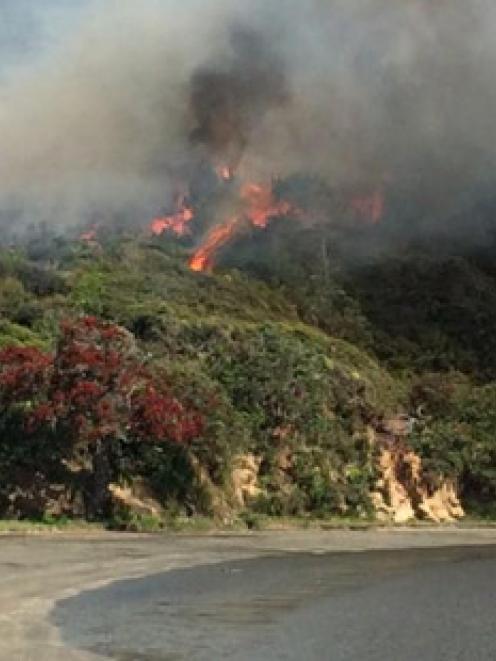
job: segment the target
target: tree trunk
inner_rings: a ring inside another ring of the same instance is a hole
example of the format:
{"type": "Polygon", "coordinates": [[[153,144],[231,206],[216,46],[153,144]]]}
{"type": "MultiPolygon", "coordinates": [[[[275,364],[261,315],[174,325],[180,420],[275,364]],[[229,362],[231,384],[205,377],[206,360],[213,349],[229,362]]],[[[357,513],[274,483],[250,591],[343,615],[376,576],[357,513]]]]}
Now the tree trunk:
{"type": "Polygon", "coordinates": [[[92,473],[89,477],[89,482],[86,496],[88,517],[92,519],[101,520],[109,517],[111,513],[111,499],[108,487],[112,480],[112,468],[109,453],[109,446],[108,439],[100,439],[94,444],[92,460],[93,469],[92,473]]]}

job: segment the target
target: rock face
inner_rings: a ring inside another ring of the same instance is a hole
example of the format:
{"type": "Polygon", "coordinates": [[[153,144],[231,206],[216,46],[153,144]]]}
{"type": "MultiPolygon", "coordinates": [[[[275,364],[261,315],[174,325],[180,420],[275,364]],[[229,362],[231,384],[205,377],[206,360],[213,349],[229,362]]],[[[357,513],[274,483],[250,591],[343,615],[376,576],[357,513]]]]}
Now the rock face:
{"type": "Polygon", "coordinates": [[[191,455],[190,460],[198,483],[204,490],[207,495],[210,502],[211,513],[215,519],[224,524],[230,524],[233,520],[233,515],[232,508],[229,503],[225,491],[213,482],[208,472],[200,463],[197,458],[191,455]]]}
{"type": "Polygon", "coordinates": [[[161,517],[163,513],[162,507],[154,497],[145,481],[141,479],[135,479],[132,485],[128,486],[121,486],[117,484],[110,484],[108,488],[114,505],[116,505],[127,511],[143,516],[149,516],[157,518],[161,517]]]}
{"type": "MultiPolygon", "coordinates": [[[[455,483],[449,479],[437,480],[436,485],[424,474],[421,458],[407,444],[407,437],[411,427],[411,420],[404,416],[398,416],[385,422],[377,429],[369,428],[369,441],[376,451],[378,478],[374,490],[370,495],[378,520],[399,523],[405,523],[411,520],[425,520],[438,523],[455,521],[465,515],[459,500],[455,483]]],[[[262,457],[251,454],[238,455],[234,460],[231,478],[233,493],[233,502],[236,509],[249,507],[250,503],[263,492],[259,485],[259,475],[262,457]]],[[[283,448],[278,458],[279,489],[291,489],[292,480],[291,476],[292,456],[289,449],[283,448]]]]}
{"type": "Polygon", "coordinates": [[[246,506],[249,500],[255,498],[261,494],[261,490],[257,484],[262,458],[250,453],[235,457],[231,477],[234,498],[236,505],[242,508],[246,506]]]}
{"type": "MultiPolygon", "coordinates": [[[[421,458],[407,444],[412,421],[401,415],[369,428],[369,441],[375,451],[378,476],[374,491],[370,495],[378,520],[404,524],[411,520],[425,520],[438,523],[455,521],[465,515],[459,500],[455,483],[448,479],[432,481],[424,472],[421,458]]],[[[224,522],[231,521],[237,510],[248,509],[255,499],[263,493],[259,481],[262,457],[251,453],[235,456],[232,464],[230,497],[222,488],[213,484],[207,472],[193,456],[192,461],[198,483],[209,493],[213,516],[224,522]]],[[[113,503],[138,514],[160,518],[163,514],[162,506],[154,498],[145,480],[135,479],[130,487],[122,487],[114,483],[109,486],[113,503]]],[[[289,447],[282,446],[276,462],[279,488],[291,490],[293,482],[292,470],[293,456],[289,447]]]]}
{"type": "Polygon", "coordinates": [[[31,474],[26,472],[25,476],[17,473],[13,482],[17,485],[10,489],[2,500],[6,501],[1,503],[2,515],[11,518],[36,518],[47,516],[58,518],[63,516],[81,518],[85,517],[85,507],[83,498],[80,492],[63,483],[54,483],[41,473],[31,474]]]}
{"type": "Polygon", "coordinates": [[[398,416],[385,424],[379,431],[372,429],[371,440],[376,446],[378,453],[377,465],[379,477],[371,497],[378,519],[398,523],[404,523],[410,520],[419,519],[435,522],[449,522],[462,518],[464,513],[457,494],[456,485],[449,479],[439,480],[434,487],[424,474],[421,458],[407,446],[406,441],[409,424],[403,417],[398,416]]]}

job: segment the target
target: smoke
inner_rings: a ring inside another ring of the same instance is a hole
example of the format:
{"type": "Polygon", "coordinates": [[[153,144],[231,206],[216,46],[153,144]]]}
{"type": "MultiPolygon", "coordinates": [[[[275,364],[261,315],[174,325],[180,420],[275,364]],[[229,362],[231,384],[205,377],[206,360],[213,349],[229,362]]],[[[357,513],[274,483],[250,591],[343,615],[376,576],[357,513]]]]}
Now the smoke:
{"type": "Polygon", "coordinates": [[[284,63],[272,50],[269,39],[254,31],[241,27],[230,30],[230,52],[217,63],[201,68],[194,73],[191,84],[191,108],[197,125],[192,134],[193,142],[204,144],[214,157],[234,170],[238,166],[254,128],[262,123],[267,112],[284,104],[288,98],[287,84],[284,63]]]}
{"type": "MultiPolygon", "coordinates": [[[[409,0],[334,0],[280,1],[196,0],[90,1],[82,2],[76,17],[60,2],[51,27],[30,59],[9,56],[0,75],[0,218],[55,222],[71,224],[87,217],[131,214],[144,222],[170,200],[177,181],[203,156],[238,167],[243,174],[260,179],[302,172],[318,175],[333,187],[351,187],[361,191],[385,186],[401,202],[399,212],[425,223],[443,222],[469,205],[472,198],[493,185],[496,160],[496,10],[488,0],[409,0]]],[[[50,12],[43,21],[50,27],[50,12]]]]}
{"type": "Polygon", "coordinates": [[[172,174],[188,159],[188,80],[210,50],[209,40],[217,29],[218,21],[212,11],[203,9],[200,2],[191,1],[190,6],[197,5],[194,11],[184,9],[179,2],[164,3],[152,1],[138,3],[125,1],[88,3],[77,24],[45,46],[36,60],[9,69],[0,88],[0,208],[20,210],[26,220],[41,220],[66,224],[96,215],[105,217],[133,213],[145,219],[166,202],[174,182],[172,174]]]}

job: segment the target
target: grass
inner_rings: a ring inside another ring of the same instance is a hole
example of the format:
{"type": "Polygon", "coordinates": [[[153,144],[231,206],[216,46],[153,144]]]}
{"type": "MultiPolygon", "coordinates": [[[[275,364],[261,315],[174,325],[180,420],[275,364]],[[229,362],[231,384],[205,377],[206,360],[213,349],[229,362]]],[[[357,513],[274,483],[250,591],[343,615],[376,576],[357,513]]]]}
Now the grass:
{"type": "Polygon", "coordinates": [[[480,528],[496,528],[496,520],[469,516],[462,520],[454,523],[440,524],[415,520],[402,524],[355,517],[329,517],[319,518],[311,516],[299,517],[279,517],[264,515],[246,511],[230,521],[223,523],[211,518],[202,516],[186,517],[173,517],[161,520],[155,517],[142,517],[134,519],[128,526],[116,526],[115,521],[96,523],[90,523],[83,520],[60,519],[34,520],[0,520],[0,534],[47,534],[68,533],[79,534],[111,531],[127,533],[146,533],[163,534],[167,533],[190,534],[240,533],[249,531],[266,532],[286,532],[306,530],[319,531],[366,531],[372,529],[395,529],[408,527],[412,529],[453,528],[461,529],[480,528]]]}
{"type": "Polygon", "coordinates": [[[87,532],[97,532],[106,529],[103,523],[91,523],[83,520],[62,518],[60,519],[47,519],[41,520],[0,520],[0,534],[14,533],[19,534],[47,533],[68,532],[80,533],[87,532]]]}

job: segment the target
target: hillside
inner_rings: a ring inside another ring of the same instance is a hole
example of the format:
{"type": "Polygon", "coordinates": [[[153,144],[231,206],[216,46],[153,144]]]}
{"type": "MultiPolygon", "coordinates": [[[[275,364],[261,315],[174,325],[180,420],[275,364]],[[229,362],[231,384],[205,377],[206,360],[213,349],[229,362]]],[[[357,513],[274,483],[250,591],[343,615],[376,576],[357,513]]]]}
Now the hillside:
{"type": "Polygon", "coordinates": [[[491,381],[491,361],[485,358],[480,340],[493,323],[485,312],[474,333],[462,333],[463,327],[453,320],[454,309],[477,314],[477,298],[460,296],[462,291],[496,292],[493,281],[459,258],[435,269],[392,265],[396,276],[392,280],[383,262],[371,271],[334,267],[324,280],[301,277],[305,260],[294,259],[290,278],[274,267],[257,276],[254,268],[220,268],[212,274],[194,273],[187,267],[184,248],[169,239],[120,238],[101,244],[59,240],[43,251],[43,242],[3,251],[0,260],[0,345],[3,349],[0,373],[1,420],[0,501],[3,517],[77,516],[109,519],[118,525],[130,526],[144,516],[207,515],[226,520],[260,514],[369,517],[378,514],[377,493],[382,489],[382,515],[408,503],[410,516],[432,516],[418,504],[446,487],[461,494],[463,504],[472,511],[491,511],[496,481],[493,471],[492,408],[496,390],[491,381]],[[21,368],[41,376],[33,387],[14,391],[13,380],[21,368]],[[70,399],[82,379],[100,392],[96,399],[70,399]],[[34,347],[38,352],[27,365],[25,354],[11,356],[15,347],[34,347]],[[82,347],[104,357],[98,370],[82,353],[82,347]],[[451,288],[435,288],[443,269],[450,269],[451,288]],[[406,429],[394,429],[395,419],[413,415],[406,429]],[[407,317],[397,301],[417,302],[407,317]],[[412,448],[420,454],[422,467],[414,467],[412,448]],[[122,329],[114,347],[109,328],[122,329]],[[97,398],[105,401],[112,414],[103,414],[97,398]],[[106,361],[115,354],[112,376],[106,361]],[[388,467],[381,464],[390,452],[388,467]],[[402,503],[383,502],[398,497],[402,503]]]}

